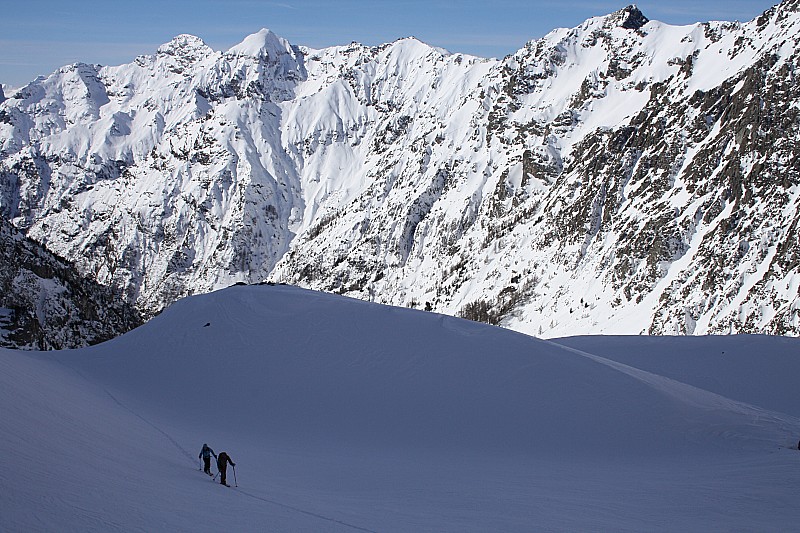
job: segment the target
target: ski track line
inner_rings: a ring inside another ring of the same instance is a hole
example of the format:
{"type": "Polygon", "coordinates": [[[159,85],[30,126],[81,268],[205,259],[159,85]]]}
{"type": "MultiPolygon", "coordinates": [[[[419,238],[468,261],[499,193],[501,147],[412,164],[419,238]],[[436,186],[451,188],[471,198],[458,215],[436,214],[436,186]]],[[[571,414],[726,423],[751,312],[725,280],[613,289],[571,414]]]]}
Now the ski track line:
{"type": "Polygon", "coordinates": [[[370,533],[377,533],[376,531],[365,528],[319,514],[308,511],[286,504],[282,503],[250,493],[235,486],[234,490],[251,498],[264,502],[278,506],[300,513],[317,518],[341,525],[353,529],[370,533]]]}
{"type": "MultiPolygon", "coordinates": [[[[300,513],[351,528],[356,530],[363,531],[370,533],[378,533],[374,531],[350,524],[346,522],[328,517],[275,501],[255,495],[245,491],[241,490],[236,485],[235,490],[240,493],[255,499],[291,510],[300,513]]],[[[112,394],[106,388],[102,389],[121,407],[143,421],[166,438],[184,455],[189,459],[193,466],[197,463],[188,451],[184,448],[172,437],[166,432],[125,405],[121,402],[112,394]]],[[[217,478],[215,474],[214,480],[217,478]]]]}
{"type": "MultiPolygon", "coordinates": [[[[377,533],[376,531],[365,528],[296,507],[266,498],[261,497],[242,490],[237,487],[234,489],[240,493],[257,500],[284,508],[313,517],[341,525],[352,529],[369,533],[377,533]]],[[[171,435],[124,404],[109,391],[105,387],[101,386],[102,390],[119,406],[144,422],[163,436],[170,442],[195,466],[196,462],[190,453],[175,440],[171,435]]],[[[90,382],[77,368],[71,367],[57,359],[58,362],[74,371],[83,379],[90,382]]]]}
{"type": "MultiPolygon", "coordinates": [[[[176,441],[173,437],[153,423],[136,412],[123,403],[116,397],[105,387],[100,385],[101,389],[119,406],[144,422],[163,436],[168,440],[191,462],[193,466],[197,464],[191,454],[176,441]]],[[[55,359],[64,366],[71,369],[79,375],[84,380],[90,383],[96,383],[88,379],[79,369],[67,365],[58,359],[55,359]]]]}

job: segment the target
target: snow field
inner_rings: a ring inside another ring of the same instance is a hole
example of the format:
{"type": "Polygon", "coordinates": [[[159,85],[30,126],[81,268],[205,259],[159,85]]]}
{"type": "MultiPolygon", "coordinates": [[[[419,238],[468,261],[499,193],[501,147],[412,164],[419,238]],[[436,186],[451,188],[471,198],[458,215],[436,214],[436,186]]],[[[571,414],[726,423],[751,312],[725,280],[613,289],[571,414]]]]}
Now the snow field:
{"type": "Polygon", "coordinates": [[[753,337],[695,339],[581,338],[559,340],[570,348],[496,328],[439,315],[387,307],[283,286],[236,287],[180,301],[144,326],[118,339],[88,349],[46,353],[0,352],[0,452],[7,466],[0,470],[0,516],[11,531],[216,531],[220,530],[323,531],[572,531],[576,530],[629,531],[789,530],[800,518],[792,495],[800,479],[800,454],[788,448],[800,438],[798,395],[790,377],[798,364],[797,340],[753,337]],[[201,443],[229,453],[237,465],[238,489],[215,486],[198,470],[201,443]]]}

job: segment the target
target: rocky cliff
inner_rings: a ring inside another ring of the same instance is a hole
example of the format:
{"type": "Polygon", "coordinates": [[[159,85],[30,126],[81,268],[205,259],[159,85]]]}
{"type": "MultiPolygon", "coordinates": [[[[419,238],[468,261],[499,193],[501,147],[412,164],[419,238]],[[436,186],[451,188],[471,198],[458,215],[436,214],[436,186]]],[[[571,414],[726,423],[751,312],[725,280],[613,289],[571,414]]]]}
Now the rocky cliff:
{"type": "Polygon", "coordinates": [[[0,346],[44,350],[82,347],[107,340],[139,326],[143,322],[137,311],[110,288],[77,275],[73,265],[49,252],[33,241],[25,237],[8,222],[0,217],[0,320],[0,346]]]}

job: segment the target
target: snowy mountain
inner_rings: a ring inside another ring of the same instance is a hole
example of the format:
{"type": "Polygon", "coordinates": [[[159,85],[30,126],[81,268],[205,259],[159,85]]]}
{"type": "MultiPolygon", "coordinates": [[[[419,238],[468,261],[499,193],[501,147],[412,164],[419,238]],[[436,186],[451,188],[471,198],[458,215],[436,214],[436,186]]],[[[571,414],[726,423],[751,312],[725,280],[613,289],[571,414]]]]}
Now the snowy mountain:
{"type": "Polygon", "coordinates": [[[117,67],[75,64],[33,82],[0,102],[0,213],[38,242],[76,264],[81,273],[120,290],[148,317],[182,296],[205,292],[237,282],[279,281],[379,302],[474,318],[545,337],[593,333],[694,334],[752,332],[800,335],[800,167],[797,158],[800,121],[796,66],[800,60],[800,3],[788,0],[747,23],[712,22],[678,27],[650,21],[634,5],[571,29],[558,29],[500,61],[453,54],[410,38],[375,47],[354,44],[317,50],[296,46],[264,29],[225,52],[213,51],[195,36],[180,35],[151,55],[117,67]]]}
{"type": "Polygon", "coordinates": [[[41,352],[0,351],[0,456],[0,514],[8,531],[384,531],[790,531],[800,520],[795,488],[799,482],[800,403],[796,381],[800,366],[798,339],[766,336],[582,338],[545,342],[503,329],[436,314],[384,306],[291,287],[266,285],[234,288],[181,300],[140,328],[108,342],[81,350],[41,352]],[[234,459],[235,475],[229,468],[230,489],[213,484],[199,469],[198,455],[203,442],[234,459]]]}
{"type": "Polygon", "coordinates": [[[81,347],[110,339],[141,325],[142,320],[137,311],[111,289],[77,275],[72,264],[56,256],[23,235],[8,222],[0,218],[0,316],[0,346],[43,350],[81,347]]]}

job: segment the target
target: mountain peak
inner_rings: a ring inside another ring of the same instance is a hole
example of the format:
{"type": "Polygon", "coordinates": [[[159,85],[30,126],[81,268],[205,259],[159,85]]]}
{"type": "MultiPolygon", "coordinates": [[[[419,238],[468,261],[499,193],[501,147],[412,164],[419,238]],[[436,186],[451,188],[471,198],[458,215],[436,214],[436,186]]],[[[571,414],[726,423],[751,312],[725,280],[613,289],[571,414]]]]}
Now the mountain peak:
{"type": "Polygon", "coordinates": [[[649,20],[638,8],[634,3],[613,14],[620,20],[619,26],[631,30],[637,30],[639,29],[649,22],[649,20]]]}
{"type": "Polygon", "coordinates": [[[261,30],[248,36],[240,43],[229,49],[225,54],[236,56],[247,56],[259,58],[265,57],[274,58],[284,54],[294,55],[291,44],[268,29],[262,28],[261,30]]]}
{"type": "Polygon", "coordinates": [[[188,34],[182,34],[175,37],[170,41],[161,45],[156,52],[160,55],[171,55],[175,56],[198,55],[206,55],[214,51],[208,47],[202,39],[196,36],[188,34]]]}
{"type": "Polygon", "coordinates": [[[443,56],[447,56],[451,55],[449,51],[440,47],[433,46],[423,41],[412,35],[400,38],[390,44],[391,47],[398,47],[404,50],[415,50],[419,52],[429,53],[431,51],[435,51],[443,56]]]}
{"type": "Polygon", "coordinates": [[[182,34],[175,37],[170,41],[160,46],[157,51],[157,55],[163,58],[167,58],[167,62],[171,65],[170,69],[174,72],[179,73],[184,72],[185,69],[201,61],[214,53],[213,49],[206,45],[204,41],[196,36],[188,34],[182,34]]]}

